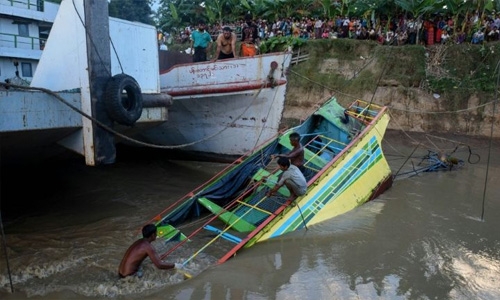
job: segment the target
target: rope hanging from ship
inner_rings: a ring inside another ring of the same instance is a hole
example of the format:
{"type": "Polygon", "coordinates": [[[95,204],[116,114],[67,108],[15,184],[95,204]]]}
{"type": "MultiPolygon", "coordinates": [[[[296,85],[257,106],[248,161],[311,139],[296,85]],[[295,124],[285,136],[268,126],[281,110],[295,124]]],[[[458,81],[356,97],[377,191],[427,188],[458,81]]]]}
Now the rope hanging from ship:
{"type": "Polygon", "coordinates": [[[264,82],[259,90],[259,91],[255,93],[253,99],[241,114],[238,116],[225,127],[219,131],[202,139],[188,143],[179,145],[160,145],[143,142],[129,137],[116,131],[80,109],[68,102],[54,91],[44,88],[39,87],[23,86],[0,82],[0,85],[6,89],[12,88],[17,89],[43,92],[52,96],[62,103],[69,107],[76,112],[80,114],[105,130],[129,142],[139,145],[152,148],[163,149],[178,149],[197,144],[215,137],[234,125],[246,112],[253,104],[260,92],[265,86],[264,82]]]}
{"type": "MultiPolygon", "coordinates": [[[[490,132],[489,146],[487,162],[485,179],[483,193],[482,205],[481,218],[482,222],[484,220],[485,206],[488,178],[490,161],[493,136],[494,128],[494,123],[492,120],[490,132]]],[[[499,99],[498,95],[500,87],[500,58],[496,66],[497,78],[497,83],[496,85],[497,87],[495,91],[495,97],[493,101],[493,116],[495,116],[496,109],[497,103],[499,99]]]]}

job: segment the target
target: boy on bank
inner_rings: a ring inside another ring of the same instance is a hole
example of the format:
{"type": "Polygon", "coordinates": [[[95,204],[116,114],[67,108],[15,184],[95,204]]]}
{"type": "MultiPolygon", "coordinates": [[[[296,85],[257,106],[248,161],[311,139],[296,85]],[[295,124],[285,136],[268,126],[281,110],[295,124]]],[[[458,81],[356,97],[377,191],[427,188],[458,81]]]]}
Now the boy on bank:
{"type": "Polygon", "coordinates": [[[280,157],[277,162],[279,167],[283,172],[278,182],[267,194],[268,197],[272,196],[276,191],[284,185],[287,187],[290,192],[290,196],[286,201],[294,201],[297,197],[305,194],[307,189],[307,184],[306,180],[304,176],[297,166],[290,164],[289,159],[284,157],[280,157]]]}
{"type": "Polygon", "coordinates": [[[151,244],[157,238],[157,227],[153,224],[147,224],[142,229],[143,238],[136,241],[129,247],[124,256],[119,267],[118,274],[120,278],[124,278],[128,276],[135,275],[140,278],[143,275],[141,265],[145,258],[149,257],[156,267],[160,269],[174,269],[172,268],[181,269],[183,264],[173,263],[168,263],[161,260],[154,249],[151,244]]]}

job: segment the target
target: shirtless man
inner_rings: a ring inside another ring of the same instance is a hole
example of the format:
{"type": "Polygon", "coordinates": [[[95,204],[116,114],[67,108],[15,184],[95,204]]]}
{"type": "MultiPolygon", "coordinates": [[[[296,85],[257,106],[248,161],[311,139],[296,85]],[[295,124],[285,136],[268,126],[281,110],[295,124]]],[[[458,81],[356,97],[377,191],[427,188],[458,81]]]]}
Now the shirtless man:
{"type": "Polygon", "coordinates": [[[231,28],[227,26],[223,28],[223,33],[219,34],[216,40],[216,44],[217,46],[215,58],[212,60],[215,61],[218,59],[224,59],[233,58],[237,57],[235,53],[236,41],[237,38],[235,33],[232,32],[231,28]]]}
{"type": "Polygon", "coordinates": [[[300,142],[300,135],[296,132],[294,132],[289,135],[290,142],[293,147],[293,148],[289,153],[285,154],[279,154],[274,156],[273,158],[276,157],[280,158],[281,157],[288,158],[292,164],[299,168],[303,173],[305,169],[304,164],[304,149],[300,142]]]}
{"type": "Polygon", "coordinates": [[[142,229],[143,238],[138,240],[131,245],[126,252],[120,264],[118,274],[120,278],[124,278],[128,276],[135,275],[142,278],[142,272],[140,269],[141,264],[147,256],[149,257],[156,267],[160,269],[165,269],[182,268],[182,264],[176,264],[164,262],[161,260],[150,243],[156,240],[157,229],[154,224],[147,224],[142,229]]]}

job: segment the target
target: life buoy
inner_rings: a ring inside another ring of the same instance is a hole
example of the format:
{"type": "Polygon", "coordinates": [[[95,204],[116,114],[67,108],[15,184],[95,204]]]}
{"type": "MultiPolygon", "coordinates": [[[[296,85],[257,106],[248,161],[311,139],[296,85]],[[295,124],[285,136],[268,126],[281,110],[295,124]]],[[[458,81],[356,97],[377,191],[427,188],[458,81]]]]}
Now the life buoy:
{"type": "Polygon", "coordinates": [[[117,74],[110,79],[107,84],[104,96],[104,102],[107,114],[114,121],[120,124],[130,126],[134,124],[141,116],[143,107],[143,102],[142,93],[139,85],[133,77],[125,74],[117,74]]]}

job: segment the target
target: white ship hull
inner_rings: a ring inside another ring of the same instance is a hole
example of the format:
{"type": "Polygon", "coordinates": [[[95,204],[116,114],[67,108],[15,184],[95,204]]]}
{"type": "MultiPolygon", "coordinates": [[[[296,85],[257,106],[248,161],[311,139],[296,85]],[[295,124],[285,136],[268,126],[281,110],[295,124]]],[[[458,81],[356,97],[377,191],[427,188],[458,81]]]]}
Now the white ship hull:
{"type": "Polygon", "coordinates": [[[293,54],[283,52],[208,62],[179,64],[173,60],[167,61],[171,68],[163,67],[161,62],[167,52],[158,50],[156,30],[153,26],[111,18],[90,19],[88,26],[93,25],[99,29],[109,26],[110,45],[106,51],[108,32],[101,32],[100,40],[94,33],[90,42],[83,26],[85,10],[83,3],[87,1],[87,9],[93,11],[89,16],[99,15],[96,2],[88,0],[64,0],[60,7],[30,87],[0,84],[0,113],[5,117],[0,119],[0,148],[4,159],[10,160],[11,153],[23,159],[24,153],[35,152],[58,145],[84,156],[87,165],[109,164],[115,161],[115,143],[124,143],[146,147],[234,156],[243,154],[277,133],[283,111],[287,81],[285,74],[293,54]],[[128,100],[135,108],[129,111],[123,95],[127,95],[128,100]],[[101,47],[99,56],[91,50],[97,46],[101,47]],[[71,45],[60,47],[68,40],[72,40],[71,45]],[[134,35],[135,44],[130,42],[129,35],[134,35]],[[107,89],[113,86],[112,93],[107,89]]]}
{"type": "Polygon", "coordinates": [[[142,133],[142,137],[149,142],[162,145],[170,145],[183,150],[232,156],[244,154],[266,140],[277,134],[284,107],[286,88],[286,78],[284,72],[290,63],[291,53],[276,53],[259,56],[196,64],[175,66],[160,76],[162,93],[167,93],[173,97],[173,103],[169,110],[168,121],[142,133]]]}

